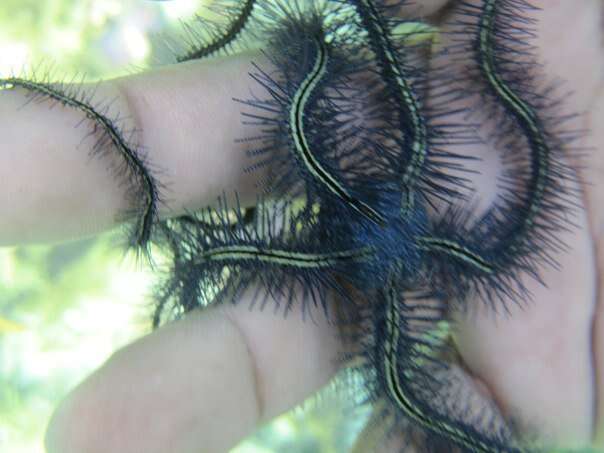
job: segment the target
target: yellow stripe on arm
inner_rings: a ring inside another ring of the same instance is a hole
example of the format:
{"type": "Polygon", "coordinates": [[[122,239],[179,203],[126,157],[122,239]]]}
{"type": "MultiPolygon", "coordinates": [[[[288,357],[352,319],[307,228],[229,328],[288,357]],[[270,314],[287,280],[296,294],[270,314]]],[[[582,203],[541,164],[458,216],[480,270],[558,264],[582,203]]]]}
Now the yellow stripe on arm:
{"type": "Polygon", "coordinates": [[[295,151],[307,170],[316,181],[353,209],[373,222],[381,226],[385,225],[385,218],[368,205],[350,194],[348,190],[339,183],[319,161],[312,151],[305,132],[305,110],[315,90],[327,73],[329,58],[329,52],[324,43],[318,39],[315,40],[317,51],[315,63],[312,69],[303,81],[293,97],[292,104],[289,115],[290,128],[295,151]]]}
{"type": "Polygon", "coordinates": [[[427,411],[412,392],[410,383],[413,376],[412,369],[405,369],[405,364],[399,361],[409,351],[403,351],[399,349],[401,333],[405,327],[402,320],[399,305],[399,294],[391,285],[386,295],[386,326],[383,361],[383,372],[386,382],[386,391],[389,398],[404,415],[423,428],[443,437],[472,452],[486,453],[511,452],[519,453],[518,449],[511,448],[503,450],[497,445],[492,443],[484,436],[475,435],[452,422],[434,411],[427,411]]]}

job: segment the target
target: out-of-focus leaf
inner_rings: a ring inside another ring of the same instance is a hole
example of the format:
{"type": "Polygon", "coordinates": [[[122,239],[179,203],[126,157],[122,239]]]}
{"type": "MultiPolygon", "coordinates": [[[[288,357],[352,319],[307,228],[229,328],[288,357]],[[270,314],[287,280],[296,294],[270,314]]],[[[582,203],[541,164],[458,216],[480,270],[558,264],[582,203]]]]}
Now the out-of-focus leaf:
{"type": "Polygon", "coordinates": [[[22,325],[9,320],[0,316],[0,334],[5,333],[15,332],[19,332],[25,330],[25,326],[22,325]]]}

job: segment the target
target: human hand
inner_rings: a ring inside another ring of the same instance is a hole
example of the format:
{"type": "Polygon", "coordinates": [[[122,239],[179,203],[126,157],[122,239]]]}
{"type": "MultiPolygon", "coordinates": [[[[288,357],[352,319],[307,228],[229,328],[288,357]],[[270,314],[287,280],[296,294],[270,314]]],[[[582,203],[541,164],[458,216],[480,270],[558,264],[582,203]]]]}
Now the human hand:
{"type": "MultiPolygon", "coordinates": [[[[199,451],[225,451],[257,424],[287,409],[322,385],[334,373],[338,343],[327,323],[303,323],[292,313],[286,320],[248,311],[244,300],[239,305],[213,308],[171,324],[121,350],[71,394],[59,408],[49,428],[48,451],[199,451]]],[[[598,397],[598,356],[602,335],[593,295],[597,288],[600,219],[598,177],[585,174],[591,184],[584,187],[586,215],[577,221],[580,227],[562,238],[572,251],[559,257],[562,271],[545,271],[549,290],[529,281],[535,302],[504,319],[479,312],[478,318],[462,320],[457,343],[465,362],[503,409],[533,422],[539,430],[573,446],[591,438],[598,397]],[[591,334],[595,342],[592,357],[591,334]]],[[[239,128],[239,107],[230,101],[232,96],[246,97],[250,57],[241,56],[216,63],[191,64],[109,82],[96,92],[104,99],[120,94],[114,108],[130,113],[144,132],[142,139],[155,164],[167,170],[163,176],[171,189],[163,217],[209,204],[224,190],[252,194],[253,180],[239,171],[246,165],[233,140],[250,132],[239,128]]],[[[23,91],[3,92],[0,110],[10,121],[1,122],[7,150],[13,150],[2,176],[7,188],[1,204],[5,213],[2,236],[4,243],[64,239],[113,227],[117,213],[124,210],[124,195],[102,161],[87,159],[85,128],[72,128],[82,118],[68,109],[47,110],[46,105],[31,105],[17,112],[24,102],[23,91]]],[[[602,107],[600,99],[600,3],[586,0],[577,5],[555,2],[539,14],[541,53],[549,68],[577,91],[569,100],[569,111],[589,111],[586,120],[597,126],[602,107]],[[578,59],[576,66],[565,65],[564,50],[578,59]],[[573,31],[568,38],[555,33],[564,29],[573,31]]],[[[587,142],[596,149],[601,140],[594,126],[587,142]]],[[[599,169],[597,152],[589,152],[588,169],[599,169]]]]}

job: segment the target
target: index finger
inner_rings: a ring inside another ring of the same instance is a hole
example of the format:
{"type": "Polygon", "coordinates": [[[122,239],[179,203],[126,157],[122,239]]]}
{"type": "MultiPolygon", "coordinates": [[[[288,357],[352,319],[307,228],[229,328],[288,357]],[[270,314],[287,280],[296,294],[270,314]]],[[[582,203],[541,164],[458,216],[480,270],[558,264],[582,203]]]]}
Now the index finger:
{"type": "MultiPolygon", "coordinates": [[[[88,84],[63,87],[81,99],[85,99],[125,132],[134,131],[133,141],[151,168],[159,186],[163,186],[163,202],[158,207],[160,216],[171,216],[212,203],[221,193],[236,190],[245,198],[254,199],[254,182],[260,172],[249,174],[243,171],[247,165],[243,145],[234,142],[248,134],[240,118],[240,107],[232,98],[249,98],[250,79],[247,75],[252,68],[252,61],[260,58],[249,54],[225,59],[168,66],[158,70],[102,82],[97,85],[88,84]]],[[[121,156],[106,144],[99,158],[90,158],[102,132],[83,112],[42,96],[36,96],[39,102],[28,102],[28,89],[0,90],[0,134],[3,138],[0,169],[0,211],[4,212],[0,232],[0,245],[28,242],[53,241],[94,234],[117,225],[125,212],[131,208],[127,195],[128,189],[112,170],[123,164],[121,156]]]]}

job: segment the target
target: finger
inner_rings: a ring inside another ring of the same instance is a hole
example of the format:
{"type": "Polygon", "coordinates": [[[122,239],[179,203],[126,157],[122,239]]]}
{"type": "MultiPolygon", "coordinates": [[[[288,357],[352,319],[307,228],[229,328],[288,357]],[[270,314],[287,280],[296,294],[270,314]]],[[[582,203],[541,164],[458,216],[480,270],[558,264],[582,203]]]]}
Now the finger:
{"type": "MultiPolygon", "coordinates": [[[[590,132],[580,140],[579,146],[587,150],[581,161],[582,166],[581,176],[584,182],[584,200],[586,205],[590,230],[594,244],[594,264],[597,280],[601,281],[604,275],[604,161],[601,151],[604,144],[604,134],[600,126],[604,120],[604,38],[602,21],[604,9],[600,1],[584,1],[579,9],[563,3],[558,6],[556,12],[552,11],[552,25],[545,33],[544,40],[554,44],[545,48],[553,71],[569,82],[569,86],[576,87],[576,93],[569,100],[575,111],[587,112],[581,119],[580,127],[590,132]],[[570,31],[569,39],[561,39],[560,26],[570,31]]],[[[594,431],[595,447],[604,448],[604,396],[602,392],[604,388],[604,310],[602,306],[604,296],[602,285],[595,283],[593,297],[595,301],[594,318],[591,328],[594,375],[595,406],[594,411],[594,431]]]]}
{"type": "MultiPolygon", "coordinates": [[[[576,81],[573,86],[581,87],[574,102],[577,110],[586,112],[580,125],[590,133],[580,141],[580,145],[588,150],[582,159],[583,169],[581,173],[585,182],[584,197],[588,212],[590,229],[594,243],[595,263],[597,283],[594,289],[594,298],[596,304],[592,329],[592,344],[595,368],[594,372],[595,390],[596,388],[594,435],[596,447],[604,449],[604,309],[602,305],[604,300],[604,291],[600,283],[604,277],[604,161],[602,154],[604,143],[604,132],[601,125],[604,121],[604,22],[604,5],[600,2],[592,2],[597,4],[582,13],[587,16],[572,29],[577,39],[572,40],[562,51],[571,58],[574,64],[559,64],[557,70],[566,77],[576,81]]],[[[566,7],[566,13],[572,16],[581,13],[566,7]]]]}
{"type": "MultiPolygon", "coordinates": [[[[461,354],[472,373],[485,382],[491,393],[506,415],[516,418],[526,431],[535,431],[540,438],[561,446],[584,446],[592,437],[594,386],[592,376],[591,326],[594,306],[593,295],[595,284],[592,249],[593,245],[589,231],[589,221],[585,212],[580,212],[573,220],[578,227],[558,235],[559,240],[570,248],[570,252],[556,255],[561,270],[543,269],[542,274],[545,286],[528,278],[522,279],[533,296],[531,302],[522,309],[516,306],[512,300],[508,305],[511,309],[508,316],[496,315],[485,309],[478,310],[473,316],[461,318],[458,343],[461,354]]],[[[580,80],[580,73],[588,72],[587,63],[600,60],[593,53],[594,19],[600,3],[593,1],[586,1],[571,5],[564,2],[553,2],[540,11],[531,12],[531,16],[538,20],[538,39],[539,60],[546,64],[544,71],[549,82],[558,75],[568,80],[568,87],[577,88],[577,94],[569,98],[559,115],[585,110],[580,103],[589,97],[594,85],[592,80],[580,80]],[[573,73],[563,69],[572,67],[558,56],[571,54],[574,59],[573,73]],[[561,29],[577,31],[576,33],[560,34],[561,29]]],[[[489,187],[482,181],[477,185],[480,194],[489,187]]],[[[482,301],[473,301],[471,306],[480,306],[482,301]]],[[[572,129],[577,125],[568,123],[564,127],[572,129]]]]}
{"type": "Polygon", "coordinates": [[[250,311],[245,299],[235,306],[225,305],[191,313],[183,319],[165,326],[119,351],[71,393],[53,415],[46,436],[47,453],[96,452],[160,453],[167,452],[225,452],[260,424],[297,404],[327,382],[335,371],[334,358],[337,347],[334,334],[323,318],[303,321],[300,312],[293,311],[286,319],[266,312],[250,311]]]}
{"type": "Polygon", "coordinates": [[[579,231],[561,235],[560,240],[572,247],[569,253],[555,256],[562,269],[545,269],[541,274],[546,287],[526,277],[521,280],[532,293],[532,301],[522,307],[510,302],[509,314],[495,314],[479,308],[473,316],[460,319],[457,341],[460,353],[471,372],[484,382],[505,415],[516,420],[522,431],[537,435],[542,441],[562,447],[579,447],[588,444],[592,435],[594,389],[592,380],[591,329],[593,306],[594,273],[591,266],[592,246],[587,234],[586,217],[582,216],[579,231]]]}
{"type": "MultiPolygon", "coordinates": [[[[90,97],[92,106],[108,105],[107,118],[123,118],[116,123],[125,131],[138,130],[135,138],[164,189],[161,194],[166,202],[159,206],[161,216],[176,215],[186,208],[193,209],[212,203],[223,191],[230,192],[236,189],[245,197],[254,198],[254,183],[257,173],[250,175],[243,171],[247,165],[243,145],[234,141],[254,133],[243,126],[240,115],[241,105],[233,101],[232,97],[249,98],[251,61],[260,59],[246,54],[231,58],[171,66],[133,76],[103,82],[98,85],[81,85],[70,89],[79,92],[81,98],[90,97]]],[[[122,213],[133,206],[128,206],[125,186],[110,168],[123,166],[122,156],[110,149],[103,155],[91,159],[90,154],[102,131],[91,134],[94,123],[79,110],[48,100],[27,103],[28,92],[21,89],[0,91],[1,181],[0,206],[4,219],[0,228],[0,245],[28,242],[58,240],[96,233],[115,226],[122,213]]]]}

